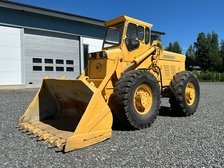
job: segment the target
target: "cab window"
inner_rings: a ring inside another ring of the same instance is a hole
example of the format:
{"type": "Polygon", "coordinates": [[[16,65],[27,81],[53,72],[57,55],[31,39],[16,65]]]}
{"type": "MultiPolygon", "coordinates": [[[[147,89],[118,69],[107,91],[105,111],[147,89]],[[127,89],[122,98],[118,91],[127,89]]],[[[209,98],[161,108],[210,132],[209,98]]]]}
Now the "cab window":
{"type": "Polygon", "coordinates": [[[150,29],[147,27],[145,30],[145,44],[148,44],[150,40],[150,29]]]}
{"type": "Polygon", "coordinates": [[[127,37],[131,39],[136,39],[137,37],[137,26],[135,24],[131,24],[131,22],[128,26],[127,33],[127,37]]]}
{"type": "Polygon", "coordinates": [[[115,47],[119,45],[120,45],[123,31],[124,23],[122,22],[123,23],[116,24],[108,27],[106,31],[106,34],[105,39],[103,44],[103,48],[115,47]]]}
{"type": "Polygon", "coordinates": [[[126,35],[128,37],[125,39],[125,43],[128,50],[128,51],[132,51],[138,48],[139,46],[139,40],[137,39],[138,35],[138,29],[137,25],[130,23],[128,24],[127,33],[126,35]]]}
{"type": "Polygon", "coordinates": [[[138,30],[137,34],[138,32],[137,36],[138,34],[138,39],[142,41],[144,40],[144,27],[140,26],[138,26],[138,30]]]}

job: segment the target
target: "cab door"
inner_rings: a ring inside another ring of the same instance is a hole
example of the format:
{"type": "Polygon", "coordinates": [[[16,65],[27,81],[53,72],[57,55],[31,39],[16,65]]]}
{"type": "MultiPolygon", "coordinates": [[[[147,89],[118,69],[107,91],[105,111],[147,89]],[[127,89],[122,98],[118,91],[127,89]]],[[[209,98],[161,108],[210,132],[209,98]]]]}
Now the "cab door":
{"type": "Polygon", "coordinates": [[[137,25],[132,23],[128,23],[127,28],[127,29],[123,45],[123,49],[122,49],[124,57],[124,61],[129,63],[130,62],[134,60],[137,57],[141,55],[149,49],[150,45],[149,46],[150,36],[150,29],[146,27],[139,25],[137,25]]]}

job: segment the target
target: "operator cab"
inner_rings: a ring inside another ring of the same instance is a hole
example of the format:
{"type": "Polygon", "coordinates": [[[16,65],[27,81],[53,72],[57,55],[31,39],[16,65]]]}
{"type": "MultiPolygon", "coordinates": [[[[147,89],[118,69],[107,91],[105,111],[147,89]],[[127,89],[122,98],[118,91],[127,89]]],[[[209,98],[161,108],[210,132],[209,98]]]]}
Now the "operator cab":
{"type": "Polygon", "coordinates": [[[131,52],[139,48],[145,48],[147,45],[147,50],[150,45],[151,29],[152,25],[148,23],[126,16],[122,16],[120,17],[112,20],[105,23],[105,25],[107,28],[103,44],[103,49],[108,49],[116,47],[122,48],[121,47],[125,46],[127,52],[131,52]]]}

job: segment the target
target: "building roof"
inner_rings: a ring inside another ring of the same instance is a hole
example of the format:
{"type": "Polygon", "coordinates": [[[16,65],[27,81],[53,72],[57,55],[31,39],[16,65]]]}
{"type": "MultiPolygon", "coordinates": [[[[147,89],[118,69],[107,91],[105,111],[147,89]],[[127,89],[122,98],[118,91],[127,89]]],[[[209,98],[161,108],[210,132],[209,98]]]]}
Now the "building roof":
{"type": "MultiPolygon", "coordinates": [[[[104,20],[101,20],[93,18],[83,16],[69,13],[64,12],[56,10],[49,9],[35,6],[24,4],[21,3],[4,0],[0,1],[0,7],[2,7],[16,10],[29,12],[33,13],[38,14],[55,17],[69,20],[81,22],[87,23],[95,25],[104,26],[104,20]]],[[[165,35],[165,33],[163,32],[151,30],[155,34],[161,35],[165,35]]]]}
{"type": "Polygon", "coordinates": [[[103,23],[105,21],[101,20],[92,18],[78,15],[73,14],[60,11],[50,9],[39,7],[34,6],[20,3],[16,2],[7,1],[3,0],[4,1],[0,1],[0,7],[3,7],[16,10],[24,11],[38,14],[50,16],[65,19],[82,22],[93,24],[97,25],[104,26],[103,23]]]}
{"type": "Polygon", "coordinates": [[[153,30],[151,31],[155,34],[161,35],[165,35],[165,32],[162,32],[153,30]]]}

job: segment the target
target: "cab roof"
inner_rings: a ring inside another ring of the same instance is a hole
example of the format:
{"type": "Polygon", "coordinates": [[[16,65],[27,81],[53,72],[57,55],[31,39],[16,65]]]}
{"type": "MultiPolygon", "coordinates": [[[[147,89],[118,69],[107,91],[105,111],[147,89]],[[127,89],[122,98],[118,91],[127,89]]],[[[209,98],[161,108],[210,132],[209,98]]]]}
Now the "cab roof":
{"type": "Polygon", "coordinates": [[[125,16],[121,16],[117,18],[104,22],[105,27],[106,26],[109,26],[119,23],[126,21],[137,24],[138,25],[140,25],[151,28],[153,25],[149,23],[142,21],[141,21],[137,19],[132,18],[132,17],[127,16],[123,15],[125,16]]]}

